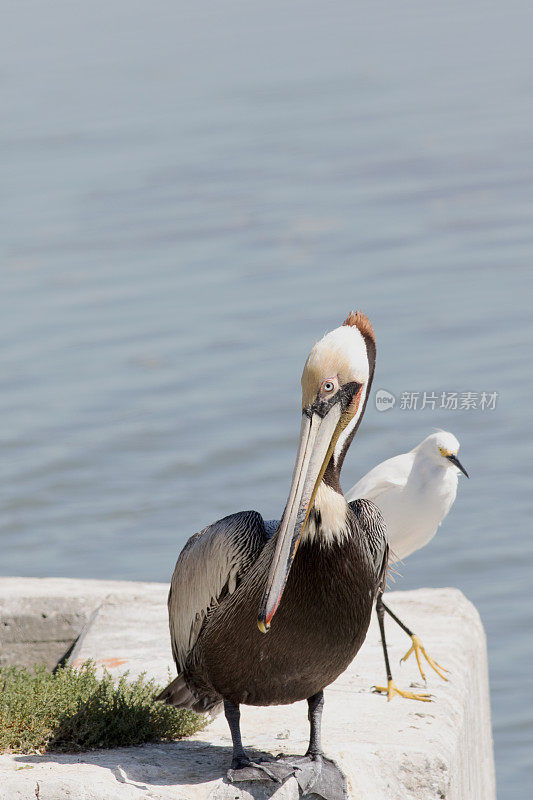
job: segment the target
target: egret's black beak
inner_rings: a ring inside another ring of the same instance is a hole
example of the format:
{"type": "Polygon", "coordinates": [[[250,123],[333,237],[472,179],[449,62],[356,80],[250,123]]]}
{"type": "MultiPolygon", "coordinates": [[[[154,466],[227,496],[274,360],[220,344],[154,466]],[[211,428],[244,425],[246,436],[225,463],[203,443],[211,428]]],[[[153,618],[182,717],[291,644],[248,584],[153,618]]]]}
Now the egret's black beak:
{"type": "Polygon", "coordinates": [[[468,478],[469,478],[469,476],[466,470],[463,466],[459,460],[456,455],[452,454],[445,457],[453,464],[468,478]]]}

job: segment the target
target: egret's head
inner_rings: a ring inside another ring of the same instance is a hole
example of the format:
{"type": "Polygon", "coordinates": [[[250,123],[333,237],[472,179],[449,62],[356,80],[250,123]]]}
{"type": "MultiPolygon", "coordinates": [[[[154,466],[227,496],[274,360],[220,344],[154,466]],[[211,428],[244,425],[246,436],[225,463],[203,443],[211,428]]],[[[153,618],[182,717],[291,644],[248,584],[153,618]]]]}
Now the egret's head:
{"type": "Polygon", "coordinates": [[[467,477],[469,477],[467,472],[458,459],[458,452],[460,445],[458,440],[451,432],[443,431],[437,431],[426,438],[423,443],[427,452],[432,455],[437,462],[446,464],[448,466],[452,466],[457,468],[467,477]]]}
{"type": "Polygon", "coordinates": [[[367,317],[361,312],[352,312],[340,327],[325,335],[313,348],[306,362],[302,376],[302,422],[295,468],[288,500],[277,534],[276,546],[259,613],[258,623],[261,631],[267,631],[278,606],[304,529],[320,485],[328,467],[336,474],[363,415],[373,375],[376,349],[373,329],[367,317]]]}

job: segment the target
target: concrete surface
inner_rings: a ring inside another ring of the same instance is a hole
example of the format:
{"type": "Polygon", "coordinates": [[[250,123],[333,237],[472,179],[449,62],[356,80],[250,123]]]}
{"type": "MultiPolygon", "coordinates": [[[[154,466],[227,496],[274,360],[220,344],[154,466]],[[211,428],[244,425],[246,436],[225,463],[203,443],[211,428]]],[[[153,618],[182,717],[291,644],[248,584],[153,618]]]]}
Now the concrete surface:
{"type": "Polygon", "coordinates": [[[126,594],[112,593],[96,610],[90,626],[81,635],[70,657],[70,663],[77,665],[88,659],[94,660],[101,668],[105,667],[112,675],[117,676],[127,671],[132,680],[148,670],[150,678],[154,678],[163,686],[169,682],[169,669],[171,680],[176,674],[171,649],[168,623],[167,602],[168,586],[164,584],[151,584],[146,590],[140,585],[141,596],[137,593],[126,594]]]}
{"type": "Polygon", "coordinates": [[[156,597],[161,602],[168,589],[162,584],[89,580],[0,577],[0,663],[30,666],[37,662],[53,668],[75,643],[87,624],[104,602],[118,602],[121,598],[144,607],[151,597],[156,597]]]}
{"type": "MultiPolygon", "coordinates": [[[[495,800],[495,790],[485,638],[477,610],[455,589],[426,590],[388,593],[388,603],[421,637],[430,654],[450,670],[450,680],[446,683],[428,668],[426,672],[433,702],[423,703],[396,698],[391,702],[371,692],[372,684],[385,682],[378,627],[373,620],[366,642],[352,665],[326,692],[323,732],[326,753],[338,762],[348,779],[350,797],[368,800],[443,800],[495,800]]],[[[79,800],[205,800],[295,799],[299,795],[294,777],[280,787],[266,783],[231,785],[224,778],[231,756],[231,741],[224,717],[218,717],[203,732],[181,742],[85,753],[80,755],[0,756],[0,800],[62,800],[70,797],[79,800]]],[[[38,603],[39,599],[83,597],[83,613],[93,620],[72,653],[73,661],[92,656],[117,675],[128,668],[133,676],[142,670],[164,682],[171,661],[167,626],[165,585],[83,581],[38,583],[30,579],[0,579],[0,599],[8,595],[11,611],[26,598],[38,603]]],[[[309,732],[305,702],[290,706],[265,708],[242,707],[243,742],[251,754],[304,753],[309,732]]],[[[393,672],[399,687],[423,686],[413,659],[399,667],[398,661],[411,642],[397,626],[386,620],[393,672]]]]}

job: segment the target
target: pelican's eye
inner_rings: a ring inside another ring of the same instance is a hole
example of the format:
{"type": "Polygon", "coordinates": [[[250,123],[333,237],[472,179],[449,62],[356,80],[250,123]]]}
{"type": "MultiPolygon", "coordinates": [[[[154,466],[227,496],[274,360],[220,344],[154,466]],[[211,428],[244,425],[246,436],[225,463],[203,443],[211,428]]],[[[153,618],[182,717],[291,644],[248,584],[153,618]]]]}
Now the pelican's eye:
{"type": "Polygon", "coordinates": [[[322,388],[323,393],[328,394],[332,393],[336,389],[336,385],[334,381],[330,379],[328,379],[323,382],[321,389],[322,388]]]}

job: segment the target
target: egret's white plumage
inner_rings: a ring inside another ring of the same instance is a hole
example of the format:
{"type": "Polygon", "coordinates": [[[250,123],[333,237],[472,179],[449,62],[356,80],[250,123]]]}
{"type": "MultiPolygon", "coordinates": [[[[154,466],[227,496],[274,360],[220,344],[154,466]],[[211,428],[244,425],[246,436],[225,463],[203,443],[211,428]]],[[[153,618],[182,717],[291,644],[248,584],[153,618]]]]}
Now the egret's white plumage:
{"type": "Polygon", "coordinates": [[[391,554],[391,560],[403,559],[427,544],[433,537],[442,521],[448,513],[456,497],[459,469],[456,464],[459,442],[451,432],[439,431],[429,435],[411,451],[386,460],[375,467],[356,483],[346,495],[348,501],[365,498],[374,501],[384,516],[391,554]]]}
{"type": "MultiPolygon", "coordinates": [[[[411,451],[386,460],[368,472],[346,495],[347,500],[366,499],[375,503],[380,510],[385,521],[391,561],[403,559],[430,541],[453,504],[456,496],[459,470],[469,476],[457,457],[459,442],[451,432],[439,431],[429,435],[411,451]]],[[[445,680],[444,669],[428,655],[420,640],[396,615],[383,601],[383,595],[378,594],[376,607],[380,628],[387,675],[387,686],[375,686],[376,691],[388,694],[389,700],[396,695],[415,700],[430,701],[430,695],[398,689],[392,678],[385,637],[384,612],[388,613],[412,639],[412,644],[402,661],[414,653],[423,679],[425,679],[421,658],[425,658],[429,665],[445,680]]]]}

